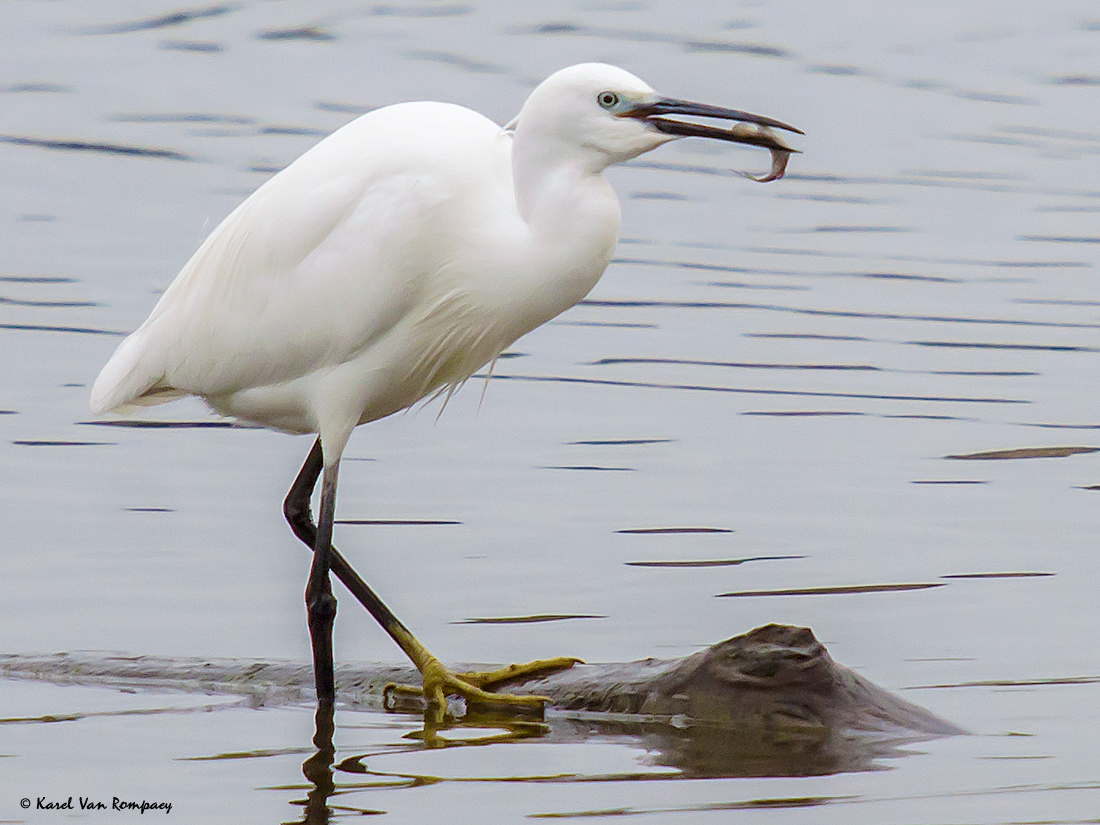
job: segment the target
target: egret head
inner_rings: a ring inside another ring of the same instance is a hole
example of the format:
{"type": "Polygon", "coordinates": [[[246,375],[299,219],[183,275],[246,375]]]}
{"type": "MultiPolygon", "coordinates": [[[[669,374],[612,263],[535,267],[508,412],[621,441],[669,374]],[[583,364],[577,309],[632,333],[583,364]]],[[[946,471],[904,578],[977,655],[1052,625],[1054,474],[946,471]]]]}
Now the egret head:
{"type": "Polygon", "coordinates": [[[518,140],[538,142],[540,151],[553,152],[582,160],[593,172],[636,157],[674,139],[686,136],[707,137],[783,150],[788,148],[766,129],[728,129],[697,122],[675,120],[671,115],[728,120],[802,133],[793,127],[779,121],[745,112],[661,96],[639,78],[622,69],[605,64],[587,63],[565,68],[548,77],[531,93],[514,122],[518,140]]]}

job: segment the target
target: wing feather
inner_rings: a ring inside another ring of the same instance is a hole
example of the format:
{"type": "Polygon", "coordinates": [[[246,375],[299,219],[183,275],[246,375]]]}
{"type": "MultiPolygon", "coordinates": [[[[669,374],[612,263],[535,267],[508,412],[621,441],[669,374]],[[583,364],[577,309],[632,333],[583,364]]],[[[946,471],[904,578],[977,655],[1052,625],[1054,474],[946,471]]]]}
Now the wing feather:
{"type": "Polygon", "coordinates": [[[461,209],[463,157],[469,144],[499,139],[500,128],[473,111],[446,104],[419,103],[394,106],[369,113],[338,130],[268,181],[218,225],[172,283],[143,325],[122,343],[97,380],[92,395],[93,410],[101,411],[134,404],[156,403],[186,394],[213,396],[289,381],[354,357],[416,310],[432,283],[432,275],[449,260],[442,243],[441,223],[461,209]]]}

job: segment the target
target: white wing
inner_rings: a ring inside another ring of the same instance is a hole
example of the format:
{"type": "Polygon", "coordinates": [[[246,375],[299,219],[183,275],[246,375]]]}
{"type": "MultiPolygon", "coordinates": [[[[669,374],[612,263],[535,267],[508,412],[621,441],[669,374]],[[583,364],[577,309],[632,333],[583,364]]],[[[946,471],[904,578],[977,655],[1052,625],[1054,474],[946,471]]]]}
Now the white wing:
{"type": "Polygon", "coordinates": [[[162,297],[144,324],[121,344],[96,381],[90,401],[95,412],[163,401],[189,394],[209,397],[287,382],[319,370],[340,365],[366,349],[424,301],[435,301],[433,277],[450,263],[443,229],[484,198],[486,185],[510,192],[509,139],[496,124],[469,110],[445,103],[399,104],[367,114],[329,136],[259,188],[212,232],[162,297]]]}

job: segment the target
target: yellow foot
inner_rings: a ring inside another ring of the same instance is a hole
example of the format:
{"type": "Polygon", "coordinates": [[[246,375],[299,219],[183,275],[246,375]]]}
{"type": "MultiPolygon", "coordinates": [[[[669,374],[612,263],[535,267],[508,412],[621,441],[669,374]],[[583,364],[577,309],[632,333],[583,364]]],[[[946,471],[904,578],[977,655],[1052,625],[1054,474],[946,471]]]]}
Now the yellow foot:
{"type": "Polygon", "coordinates": [[[495,691],[507,684],[524,682],[545,677],[554,673],[569,669],[575,665],[583,663],[581,659],[573,657],[557,657],[550,659],[538,660],[522,664],[512,664],[494,671],[482,672],[466,672],[457,674],[457,678],[476,686],[486,691],[495,691]]]}
{"type": "Polygon", "coordinates": [[[441,720],[447,706],[446,697],[450,695],[460,696],[465,700],[468,712],[473,708],[505,710],[521,715],[533,714],[541,717],[550,698],[538,695],[519,695],[494,692],[505,684],[527,681],[570,668],[581,661],[570,656],[536,661],[521,665],[513,664],[495,671],[454,674],[432,656],[422,669],[423,688],[405,685],[387,684],[383,692],[383,706],[388,710],[395,710],[401,697],[415,697],[427,703],[429,712],[441,720]]]}

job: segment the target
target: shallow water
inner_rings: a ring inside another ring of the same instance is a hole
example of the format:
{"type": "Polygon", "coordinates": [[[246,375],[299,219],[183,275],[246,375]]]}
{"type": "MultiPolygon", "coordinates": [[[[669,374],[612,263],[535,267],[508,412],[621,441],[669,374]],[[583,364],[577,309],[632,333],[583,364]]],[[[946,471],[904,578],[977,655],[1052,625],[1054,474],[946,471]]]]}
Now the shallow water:
{"type": "MultiPolygon", "coordinates": [[[[416,721],[362,711],[337,715],[336,762],[363,754],[377,777],[337,769],[338,804],[416,822],[437,811],[482,812],[493,821],[617,811],[694,821],[740,814],[757,822],[1078,822],[1095,818],[1100,802],[1096,536],[1100,454],[1072,448],[1100,447],[1100,296],[1100,14],[1090,2],[937,6],[783,3],[745,5],[607,2],[531,7],[500,2],[399,4],[303,3],[6,3],[0,39],[0,448],[6,533],[0,589],[0,649],[14,653],[105,649],[152,655],[309,659],[301,599],[309,558],[284,525],[278,508],[310,441],[218,423],[193,401],[154,410],[157,428],[89,424],[87,387],[124,332],[136,326],[206,232],[266,177],[361,110],[421,96],[462,102],[504,122],[539,78],[567,63],[594,58],[627,66],[663,92],[770,114],[806,130],[785,181],[757,186],[732,171],[767,169],[765,153],[684,140],[608,173],[623,200],[623,237],[617,259],[586,303],[518,342],[498,364],[481,408],[479,380],[454,397],[438,422],[436,405],[365,427],[353,437],[342,475],[337,544],[427,644],[445,659],[503,661],[569,653],[595,662],[678,656],[768,621],[811,626],[837,660],[978,734],[926,743],[874,772],[807,778],[677,779],[628,737],[428,750],[400,738],[416,721]],[[534,616],[579,618],[537,622],[483,621],[534,616]]],[[[314,718],[305,707],[245,708],[219,699],[0,682],[4,718],[109,711],[66,723],[23,722],[0,725],[0,820],[43,821],[61,814],[18,809],[21,796],[167,799],[188,822],[299,819],[314,718]]],[[[345,595],[335,633],[339,661],[395,661],[393,646],[345,595]]]]}

